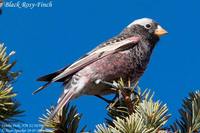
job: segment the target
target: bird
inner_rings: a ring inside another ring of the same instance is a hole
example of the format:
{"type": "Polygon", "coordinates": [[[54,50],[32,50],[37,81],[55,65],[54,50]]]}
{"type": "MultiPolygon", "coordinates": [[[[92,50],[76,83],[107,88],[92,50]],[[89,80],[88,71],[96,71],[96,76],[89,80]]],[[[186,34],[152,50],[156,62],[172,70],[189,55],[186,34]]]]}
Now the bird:
{"type": "Polygon", "coordinates": [[[64,86],[64,90],[58,101],[56,106],[52,114],[52,118],[70,101],[84,95],[95,95],[102,96],[113,93],[112,89],[104,84],[96,83],[100,80],[110,82],[116,81],[121,78],[127,82],[129,78],[132,83],[136,83],[144,73],[149,63],[153,50],[160,39],[161,36],[167,34],[167,31],[163,28],[157,22],[150,18],[142,18],[134,21],[124,28],[119,34],[108,40],[102,43],[72,64],[61,69],[55,72],[41,77],[37,79],[38,81],[47,82],[33,93],[34,94],[42,90],[48,86],[52,83],[57,82],[62,82],[64,86]]]}

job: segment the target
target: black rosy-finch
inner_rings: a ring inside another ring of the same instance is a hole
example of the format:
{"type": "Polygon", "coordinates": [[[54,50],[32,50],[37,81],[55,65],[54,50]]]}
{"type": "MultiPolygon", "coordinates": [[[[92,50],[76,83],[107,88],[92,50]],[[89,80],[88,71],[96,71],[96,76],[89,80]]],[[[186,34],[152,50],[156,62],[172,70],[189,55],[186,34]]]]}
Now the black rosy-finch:
{"type": "Polygon", "coordinates": [[[97,81],[101,80],[111,82],[115,81],[121,78],[127,82],[129,78],[133,83],[139,80],[139,79],[144,72],[148,64],[153,50],[160,37],[161,36],[167,33],[158,23],[151,19],[147,18],[143,18],[134,21],[125,28],[121,33],[105,42],[101,44],[94,49],[83,57],[76,61],[71,65],[64,68],[53,73],[40,77],[38,81],[48,82],[33,93],[35,93],[45,88],[50,84],[54,82],[64,82],[64,91],[59,99],[56,107],[54,111],[53,116],[61,109],[71,100],[80,96],[85,95],[97,95],[101,96],[103,95],[112,93],[112,89],[104,84],[97,84],[97,81]]]}

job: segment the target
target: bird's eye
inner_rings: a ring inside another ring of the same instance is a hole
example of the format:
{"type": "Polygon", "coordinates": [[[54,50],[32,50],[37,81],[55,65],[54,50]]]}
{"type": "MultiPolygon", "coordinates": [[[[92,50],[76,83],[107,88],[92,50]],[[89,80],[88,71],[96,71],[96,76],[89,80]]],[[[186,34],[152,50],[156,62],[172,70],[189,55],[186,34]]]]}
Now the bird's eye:
{"type": "Polygon", "coordinates": [[[150,29],[151,28],[151,24],[147,24],[146,23],[145,28],[150,29]]]}

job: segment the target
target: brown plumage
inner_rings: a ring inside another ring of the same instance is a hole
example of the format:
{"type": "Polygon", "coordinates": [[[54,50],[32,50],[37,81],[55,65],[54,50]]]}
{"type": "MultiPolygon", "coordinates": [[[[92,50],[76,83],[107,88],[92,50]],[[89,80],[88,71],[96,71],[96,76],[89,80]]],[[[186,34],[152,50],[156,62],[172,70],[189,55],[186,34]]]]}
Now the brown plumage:
{"type": "Polygon", "coordinates": [[[43,89],[53,82],[64,82],[64,91],[61,97],[59,98],[57,107],[56,107],[52,117],[70,100],[78,97],[82,95],[103,95],[107,94],[112,93],[109,87],[102,84],[95,84],[98,79],[106,81],[111,82],[120,78],[123,78],[123,80],[127,80],[131,77],[132,82],[138,81],[141,76],[144,72],[150,59],[151,54],[160,36],[167,33],[162,27],[152,20],[147,18],[143,18],[135,21],[128,26],[117,36],[100,45],[85,56],[69,66],[56,72],[43,77],[39,78],[39,81],[47,81],[47,84],[41,87],[37,92],[43,89]]]}

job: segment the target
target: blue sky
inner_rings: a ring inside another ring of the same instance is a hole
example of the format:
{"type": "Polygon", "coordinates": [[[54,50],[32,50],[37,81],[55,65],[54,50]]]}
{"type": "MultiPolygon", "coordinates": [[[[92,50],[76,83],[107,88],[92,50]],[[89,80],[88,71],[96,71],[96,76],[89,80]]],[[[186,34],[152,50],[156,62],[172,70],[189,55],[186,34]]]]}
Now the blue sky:
{"type": "MultiPolygon", "coordinates": [[[[8,47],[8,51],[15,50],[16,54],[14,58],[18,61],[15,70],[22,70],[22,75],[18,79],[14,86],[18,94],[17,99],[22,105],[20,107],[26,111],[23,117],[19,118],[27,123],[38,123],[38,117],[52,104],[56,103],[57,99],[62,91],[61,84],[54,84],[34,97],[31,93],[43,83],[36,82],[36,78],[44,74],[51,72],[71,63],[103,41],[104,41],[119,33],[122,29],[135,19],[146,17],[153,18],[163,26],[170,34],[162,37],[153,54],[148,68],[140,81],[140,85],[143,89],[148,88],[155,92],[155,99],[159,99],[168,105],[172,117],[169,122],[170,125],[178,116],[177,110],[181,107],[182,101],[190,92],[199,89],[200,85],[199,79],[200,71],[199,72],[200,65],[199,52],[200,46],[199,42],[200,20],[200,9],[198,0],[190,1],[178,1],[170,0],[166,1],[156,0],[125,0],[121,1],[111,0],[107,0],[95,1],[91,0],[77,1],[79,0],[59,1],[53,0],[53,8],[36,8],[32,9],[18,8],[12,8],[4,7],[3,15],[0,16],[0,42],[3,42],[8,47]]],[[[79,112],[83,114],[82,125],[87,124],[88,129],[93,130],[95,125],[103,122],[106,116],[105,103],[93,96],[85,96],[71,102],[77,106],[79,112]]],[[[37,2],[32,0],[28,2],[37,2]]]]}

